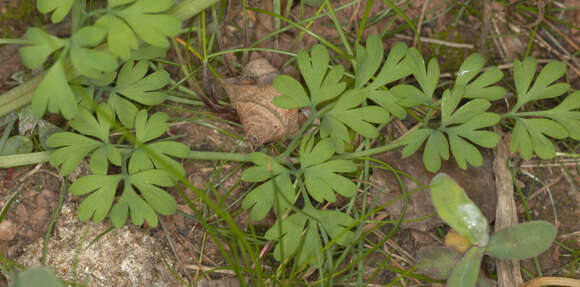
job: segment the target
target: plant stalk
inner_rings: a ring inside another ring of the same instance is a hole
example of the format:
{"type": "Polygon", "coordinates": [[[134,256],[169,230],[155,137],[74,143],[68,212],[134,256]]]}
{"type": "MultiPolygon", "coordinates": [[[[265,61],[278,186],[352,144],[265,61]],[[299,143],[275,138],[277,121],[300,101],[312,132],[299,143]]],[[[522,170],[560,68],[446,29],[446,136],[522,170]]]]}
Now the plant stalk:
{"type": "Polygon", "coordinates": [[[43,152],[39,152],[20,154],[10,155],[4,156],[0,156],[0,168],[9,168],[19,166],[31,165],[45,162],[49,161],[50,155],[53,153],[50,151],[45,151],[43,152]]]}
{"type": "Polygon", "coordinates": [[[250,154],[244,153],[238,153],[216,152],[212,152],[196,151],[192,150],[186,158],[188,159],[201,160],[219,160],[239,162],[251,162],[250,154]]]}
{"type": "MultiPolygon", "coordinates": [[[[52,151],[45,151],[43,152],[39,152],[0,156],[0,168],[9,168],[13,167],[37,164],[49,161],[52,151]]],[[[238,162],[251,162],[250,153],[211,152],[191,150],[186,159],[201,160],[218,160],[238,162]]],[[[398,140],[389,144],[358,152],[344,154],[333,157],[333,159],[358,159],[393,150],[400,147],[405,144],[402,140],[398,140]]],[[[299,162],[299,159],[293,159],[294,164],[295,163],[299,162]]],[[[284,158],[278,158],[279,162],[285,160],[284,158]]]]}
{"type": "Polygon", "coordinates": [[[400,147],[404,145],[406,143],[402,140],[399,139],[386,145],[381,146],[358,152],[356,152],[345,154],[339,155],[332,158],[334,159],[355,159],[367,157],[378,154],[393,150],[400,147]]]}

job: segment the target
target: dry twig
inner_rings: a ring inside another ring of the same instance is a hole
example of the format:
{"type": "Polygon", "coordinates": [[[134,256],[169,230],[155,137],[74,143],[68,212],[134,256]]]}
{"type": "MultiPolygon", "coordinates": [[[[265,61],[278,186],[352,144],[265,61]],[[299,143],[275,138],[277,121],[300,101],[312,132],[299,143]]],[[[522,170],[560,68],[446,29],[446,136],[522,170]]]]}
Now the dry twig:
{"type": "MultiPolygon", "coordinates": [[[[495,224],[495,232],[517,224],[518,222],[516,205],[513,196],[513,186],[511,173],[508,169],[507,164],[507,160],[509,157],[509,151],[506,141],[500,140],[494,151],[495,157],[493,165],[496,181],[497,202],[495,224]]],[[[497,259],[498,287],[510,287],[522,285],[523,281],[521,275],[519,261],[515,260],[505,260],[497,259]]],[[[496,128],[496,132],[500,135],[499,139],[503,138],[501,130],[496,128]]]]}

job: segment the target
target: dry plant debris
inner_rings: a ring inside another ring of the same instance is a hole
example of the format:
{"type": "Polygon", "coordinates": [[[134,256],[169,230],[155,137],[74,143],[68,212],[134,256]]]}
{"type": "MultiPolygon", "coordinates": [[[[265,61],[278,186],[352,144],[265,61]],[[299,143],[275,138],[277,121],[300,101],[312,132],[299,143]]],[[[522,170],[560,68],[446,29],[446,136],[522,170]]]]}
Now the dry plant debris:
{"type": "Polygon", "coordinates": [[[225,90],[240,118],[246,134],[252,143],[256,145],[260,145],[265,143],[293,137],[297,132],[299,127],[300,115],[299,111],[295,109],[290,110],[277,107],[272,102],[273,97],[282,96],[273,86],[272,83],[273,78],[277,75],[277,71],[266,59],[257,57],[249,62],[244,69],[242,79],[226,79],[223,83],[225,90]]]}

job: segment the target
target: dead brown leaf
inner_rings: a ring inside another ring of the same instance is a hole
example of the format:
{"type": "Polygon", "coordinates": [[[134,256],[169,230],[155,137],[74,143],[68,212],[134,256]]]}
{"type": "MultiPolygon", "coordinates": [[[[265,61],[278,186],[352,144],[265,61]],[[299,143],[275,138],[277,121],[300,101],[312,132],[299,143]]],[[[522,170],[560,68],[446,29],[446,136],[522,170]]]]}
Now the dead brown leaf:
{"type": "Polygon", "coordinates": [[[283,95],[273,87],[272,82],[273,78],[277,75],[276,69],[266,60],[262,58],[256,58],[248,63],[244,70],[242,79],[228,79],[223,82],[224,88],[231,101],[232,105],[237,112],[246,134],[252,143],[258,145],[286,138],[292,138],[297,132],[299,127],[300,113],[297,109],[290,110],[277,107],[271,102],[275,97],[283,95]]]}

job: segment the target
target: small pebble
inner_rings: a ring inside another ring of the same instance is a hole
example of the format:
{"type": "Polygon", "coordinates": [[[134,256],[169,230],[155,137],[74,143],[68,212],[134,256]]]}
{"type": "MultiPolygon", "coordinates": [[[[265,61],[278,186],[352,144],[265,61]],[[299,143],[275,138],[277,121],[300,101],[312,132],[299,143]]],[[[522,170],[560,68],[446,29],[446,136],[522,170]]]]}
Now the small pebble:
{"type": "Polygon", "coordinates": [[[13,222],[7,219],[4,219],[0,224],[0,240],[9,241],[15,238],[16,232],[17,227],[16,226],[13,222]]]}

